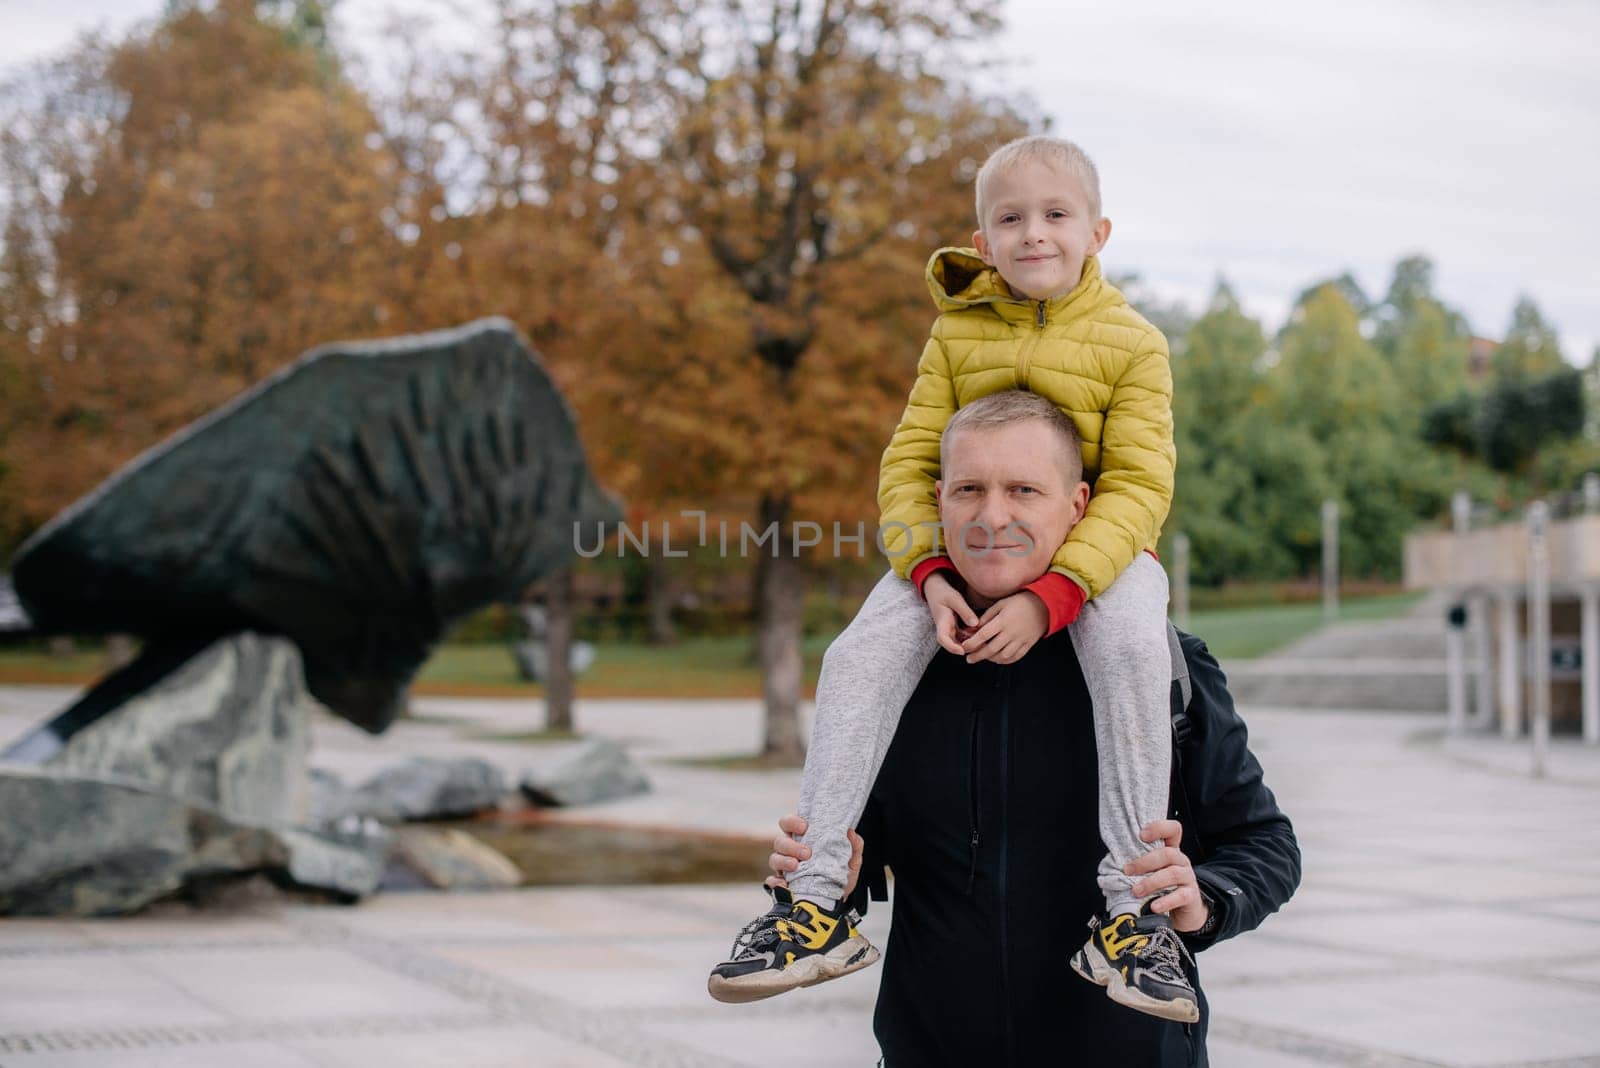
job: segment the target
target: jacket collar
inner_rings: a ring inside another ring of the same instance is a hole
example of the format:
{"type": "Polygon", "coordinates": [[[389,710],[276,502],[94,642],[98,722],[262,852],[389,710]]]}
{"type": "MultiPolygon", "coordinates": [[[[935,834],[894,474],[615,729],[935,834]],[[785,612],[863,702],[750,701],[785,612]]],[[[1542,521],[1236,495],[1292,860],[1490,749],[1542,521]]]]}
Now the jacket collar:
{"type": "MultiPolygon", "coordinates": [[[[930,293],[941,313],[987,305],[1008,322],[1030,322],[1036,319],[1040,302],[1013,296],[997,270],[985,263],[974,248],[944,247],[935,252],[928,262],[925,274],[930,293]]],[[[1052,321],[1076,314],[1082,309],[1098,306],[1108,287],[1103,280],[1097,257],[1088,256],[1079,283],[1074,289],[1044,302],[1045,316],[1052,321]]]]}

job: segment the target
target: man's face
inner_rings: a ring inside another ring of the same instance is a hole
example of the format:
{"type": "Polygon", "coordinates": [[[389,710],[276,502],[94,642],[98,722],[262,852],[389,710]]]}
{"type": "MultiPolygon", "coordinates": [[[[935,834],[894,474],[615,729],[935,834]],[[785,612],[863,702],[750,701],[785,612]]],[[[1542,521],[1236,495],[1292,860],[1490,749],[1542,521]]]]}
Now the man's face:
{"type": "Polygon", "coordinates": [[[947,551],[970,592],[989,603],[1015,592],[1047,571],[1055,552],[1082,515],[1090,494],[1087,483],[1067,484],[1062,442],[1045,422],[1031,418],[1000,428],[959,431],[949,445],[947,463],[936,486],[947,551]]]}
{"type": "Polygon", "coordinates": [[[1098,252],[1110,235],[1110,220],[1090,218],[1089,199],[1079,179],[1068,172],[1039,162],[1026,162],[992,177],[987,184],[985,214],[973,242],[984,261],[997,269],[1014,296],[1041,301],[1069,292],[1079,283],[1086,257],[1098,252]]]}

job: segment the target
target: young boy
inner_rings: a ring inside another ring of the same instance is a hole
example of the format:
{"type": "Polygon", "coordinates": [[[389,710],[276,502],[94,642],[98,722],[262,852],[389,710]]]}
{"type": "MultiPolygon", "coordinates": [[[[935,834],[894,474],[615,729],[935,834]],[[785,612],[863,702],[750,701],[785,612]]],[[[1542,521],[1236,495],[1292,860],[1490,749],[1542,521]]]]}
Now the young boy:
{"type": "Polygon", "coordinates": [[[878,493],[883,541],[893,566],[825,656],[798,812],[810,825],[802,841],[812,853],[778,890],[773,910],[745,925],[728,960],[712,969],[708,989],[718,1001],[748,1002],[859,970],[878,959],[842,898],[851,848],[847,833],[859,817],[893,736],[899,715],[939,646],[975,661],[1015,662],[1042,637],[1067,625],[1091,691],[1098,753],[1101,834],[1108,850],[1097,875],[1108,906],[1071,965],[1123,1004],[1172,1019],[1198,1020],[1196,997],[1177,963],[1181,946],[1165,915],[1146,909],[1123,867],[1153,846],[1140,840],[1140,828],[1166,816],[1170,767],[1165,575],[1150,553],[1170,506],[1174,476],[1170,370],[1165,339],[1101,275],[1096,256],[1110,238],[1111,222],[1102,216],[1097,171],[1080,147],[1060,139],[1035,135],[1009,143],[990,156],[977,176],[975,249],[942,249],[929,261],[928,284],[940,309],[904,414],[883,456],[878,493]],[[937,552],[939,441],[956,408],[994,392],[1018,387],[1044,395],[1072,418],[1082,440],[1084,476],[1095,487],[1086,514],[1061,545],[1047,574],[977,616],[962,597],[953,564],[937,552]]]}

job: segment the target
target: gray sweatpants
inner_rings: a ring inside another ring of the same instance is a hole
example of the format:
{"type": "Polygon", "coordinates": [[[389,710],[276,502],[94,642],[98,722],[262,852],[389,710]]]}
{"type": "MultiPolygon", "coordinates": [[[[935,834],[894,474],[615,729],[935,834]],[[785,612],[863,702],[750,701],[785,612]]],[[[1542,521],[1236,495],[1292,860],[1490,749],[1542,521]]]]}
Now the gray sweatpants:
{"type": "MultiPolygon", "coordinates": [[[[938,649],[929,611],[911,584],[890,572],[876,585],[852,623],[826,650],[817,691],[816,714],[804,768],[798,812],[810,824],[802,840],[813,852],[787,880],[794,895],[829,904],[843,895],[850,853],[846,831],[856,825],[891,742],[902,711],[938,649]]],[[[1157,846],[1140,841],[1140,828],[1167,815],[1171,754],[1169,696],[1171,665],[1166,631],[1167,579],[1158,562],[1142,552],[1102,595],[1087,603],[1069,632],[1091,695],[1098,756],[1100,833],[1109,851],[1099,865],[1098,881],[1111,915],[1137,911],[1146,898],[1135,897],[1123,865],[1157,846]]]]}

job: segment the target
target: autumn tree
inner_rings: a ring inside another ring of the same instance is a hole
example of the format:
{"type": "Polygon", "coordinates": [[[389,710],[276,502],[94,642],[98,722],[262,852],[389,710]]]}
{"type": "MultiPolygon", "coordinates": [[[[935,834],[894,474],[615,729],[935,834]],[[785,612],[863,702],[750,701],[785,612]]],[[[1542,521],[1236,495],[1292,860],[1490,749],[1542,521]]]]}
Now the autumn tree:
{"type": "Polygon", "coordinates": [[[941,243],[965,243],[972,229],[971,181],[988,148],[1026,131],[1011,108],[972,95],[953,73],[961,47],[996,30],[990,6],[959,0],[934,8],[914,0],[869,4],[766,1],[685,7],[680,22],[656,27],[652,38],[677,110],[663,142],[662,162],[673,184],[667,195],[683,233],[705,249],[717,269],[702,290],[731,305],[730,329],[718,348],[715,375],[725,383],[724,403],[704,410],[721,426],[716,482],[748,499],[756,528],[776,531],[772,547],[756,557],[758,644],[767,714],[765,748],[769,754],[798,757],[801,619],[806,579],[794,523],[869,515],[879,455],[908,389],[918,345],[931,316],[920,283],[927,254],[941,243]]]}
{"type": "MultiPolygon", "coordinates": [[[[22,365],[29,412],[4,442],[18,508],[36,524],[150,444],[241,391],[317,342],[372,333],[384,321],[374,282],[392,255],[387,164],[368,109],[298,22],[263,19],[249,0],[220,0],[214,5],[174,4],[163,21],[115,46],[87,44],[63,62],[53,82],[16,91],[4,141],[6,202],[29,211],[9,213],[7,249],[27,249],[22,268],[7,265],[19,284],[8,352],[22,365]]],[[[278,4],[298,19],[310,8],[278,4]]]]}
{"type": "MultiPolygon", "coordinates": [[[[759,653],[767,708],[767,751],[788,758],[799,757],[800,639],[806,568],[794,523],[866,520],[871,553],[877,461],[913,377],[916,354],[933,314],[922,278],[927,254],[943,243],[965,243],[972,229],[971,181],[987,149],[1025,130],[1011,108],[975,96],[947,74],[955,47],[995,29],[981,5],[736,3],[504,0],[496,6],[494,41],[463,81],[449,135],[475,163],[474,193],[419,220],[428,257],[409,303],[434,318],[485,306],[509,309],[539,344],[575,405],[602,478],[628,500],[632,518],[669,518],[685,507],[735,521],[730,552],[739,552],[740,520],[768,539],[754,544],[759,653]]],[[[451,152],[435,148],[413,155],[446,163],[451,152]]]]}

